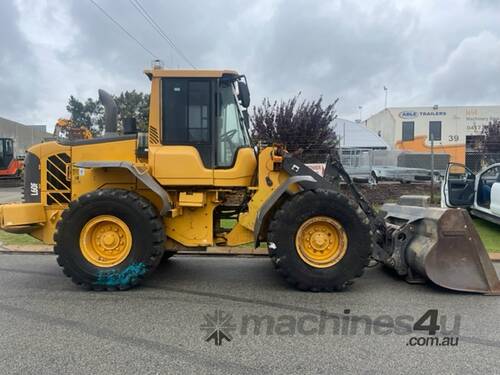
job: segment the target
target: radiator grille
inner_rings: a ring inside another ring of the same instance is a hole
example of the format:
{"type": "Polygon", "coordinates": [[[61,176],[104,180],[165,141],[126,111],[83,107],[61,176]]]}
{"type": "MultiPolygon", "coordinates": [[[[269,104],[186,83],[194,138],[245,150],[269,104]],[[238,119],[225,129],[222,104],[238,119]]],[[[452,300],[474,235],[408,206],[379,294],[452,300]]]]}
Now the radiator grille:
{"type": "Polygon", "coordinates": [[[47,176],[46,175],[47,184],[46,188],[47,196],[47,204],[50,205],[54,204],[59,205],[63,205],[68,204],[71,200],[71,181],[67,180],[67,169],[70,163],[70,158],[68,154],[64,153],[60,153],[48,157],[46,164],[47,176]]]}

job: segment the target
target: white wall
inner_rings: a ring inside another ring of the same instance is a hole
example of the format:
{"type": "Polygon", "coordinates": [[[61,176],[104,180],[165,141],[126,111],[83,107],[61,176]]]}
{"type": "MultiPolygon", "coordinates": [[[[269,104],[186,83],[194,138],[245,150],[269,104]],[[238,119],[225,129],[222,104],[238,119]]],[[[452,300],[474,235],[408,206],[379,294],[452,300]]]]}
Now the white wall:
{"type": "MultiPolygon", "coordinates": [[[[442,143],[452,145],[461,145],[465,144],[465,135],[480,135],[483,127],[492,121],[500,119],[500,106],[464,106],[460,107],[439,107],[435,109],[432,107],[404,107],[390,108],[378,113],[366,120],[367,126],[377,132],[382,130],[382,137],[394,146],[402,137],[402,121],[413,121],[415,124],[415,137],[424,136],[428,139],[429,131],[429,121],[441,121],[442,125],[442,143]],[[390,116],[386,113],[390,111],[390,116]]],[[[429,145],[429,140],[425,143],[429,145]]]]}
{"type": "Polygon", "coordinates": [[[394,131],[395,127],[395,120],[392,113],[389,109],[381,111],[376,114],[372,116],[364,122],[367,127],[372,130],[383,139],[392,147],[395,145],[396,140],[394,131]]]}

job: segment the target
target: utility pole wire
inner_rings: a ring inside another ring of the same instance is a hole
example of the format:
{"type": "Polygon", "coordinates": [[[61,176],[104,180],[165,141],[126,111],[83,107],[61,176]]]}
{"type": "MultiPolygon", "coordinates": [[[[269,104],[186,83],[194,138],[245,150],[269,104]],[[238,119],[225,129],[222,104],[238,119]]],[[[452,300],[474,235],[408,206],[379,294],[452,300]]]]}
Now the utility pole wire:
{"type": "Polygon", "coordinates": [[[193,69],[197,69],[195,66],[186,56],[176,45],[173,41],[163,30],[147,11],[141,4],[138,0],[128,0],[136,9],[146,20],[153,28],[154,30],[158,32],[161,37],[183,58],[193,69]]]}
{"type": "Polygon", "coordinates": [[[159,59],[160,58],[151,51],[151,50],[146,47],[135,37],[128,31],[117,21],[107,12],[98,4],[93,0],[89,0],[92,4],[117,26],[127,35],[155,59],[159,59]]]}

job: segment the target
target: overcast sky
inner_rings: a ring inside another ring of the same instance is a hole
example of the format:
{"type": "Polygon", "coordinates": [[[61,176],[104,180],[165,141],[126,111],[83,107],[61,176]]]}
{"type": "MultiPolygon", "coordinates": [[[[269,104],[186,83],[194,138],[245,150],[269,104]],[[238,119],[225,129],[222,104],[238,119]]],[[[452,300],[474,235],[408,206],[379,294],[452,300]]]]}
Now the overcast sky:
{"type": "MultiPolygon", "coordinates": [[[[287,98],[300,91],[305,99],[323,95],[328,102],[339,96],[338,116],[354,120],[359,116],[358,106],[362,106],[363,119],[384,107],[384,85],[389,87],[389,106],[427,105],[500,104],[500,1],[490,0],[382,0],[378,1],[352,0],[216,0],[208,1],[186,0],[138,0],[197,68],[232,68],[247,75],[254,105],[264,97],[287,98]]],[[[126,35],[87,0],[1,0],[0,5],[0,116],[28,124],[45,124],[51,127],[57,118],[67,116],[65,108],[69,94],[82,99],[97,96],[97,88],[103,88],[112,93],[134,89],[148,92],[150,83],[141,71],[150,66],[153,58],[126,35]]],[[[181,67],[188,66],[151,27],[128,0],[94,0],[168,66],[181,67]]]]}

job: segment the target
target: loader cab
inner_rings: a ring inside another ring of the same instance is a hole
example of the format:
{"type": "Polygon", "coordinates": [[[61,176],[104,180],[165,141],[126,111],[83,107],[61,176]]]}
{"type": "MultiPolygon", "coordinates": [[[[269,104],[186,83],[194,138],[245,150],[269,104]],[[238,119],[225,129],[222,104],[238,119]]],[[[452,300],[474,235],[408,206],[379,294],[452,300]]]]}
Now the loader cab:
{"type": "MultiPolygon", "coordinates": [[[[151,74],[153,83],[151,105],[153,110],[156,79],[158,90],[160,147],[149,147],[149,160],[153,167],[153,174],[163,185],[206,185],[229,186],[248,186],[256,168],[256,155],[251,145],[248,130],[248,118],[246,111],[249,105],[249,95],[245,77],[232,72],[222,71],[185,71],[153,70],[151,74]]],[[[150,136],[156,132],[152,127],[155,123],[150,120],[150,136]]]]}
{"type": "Polygon", "coordinates": [[[0,138],[0,169],[4,169],[8,168],[10,164],[14,157],[13,139],[9,138],[0,138]]]}

